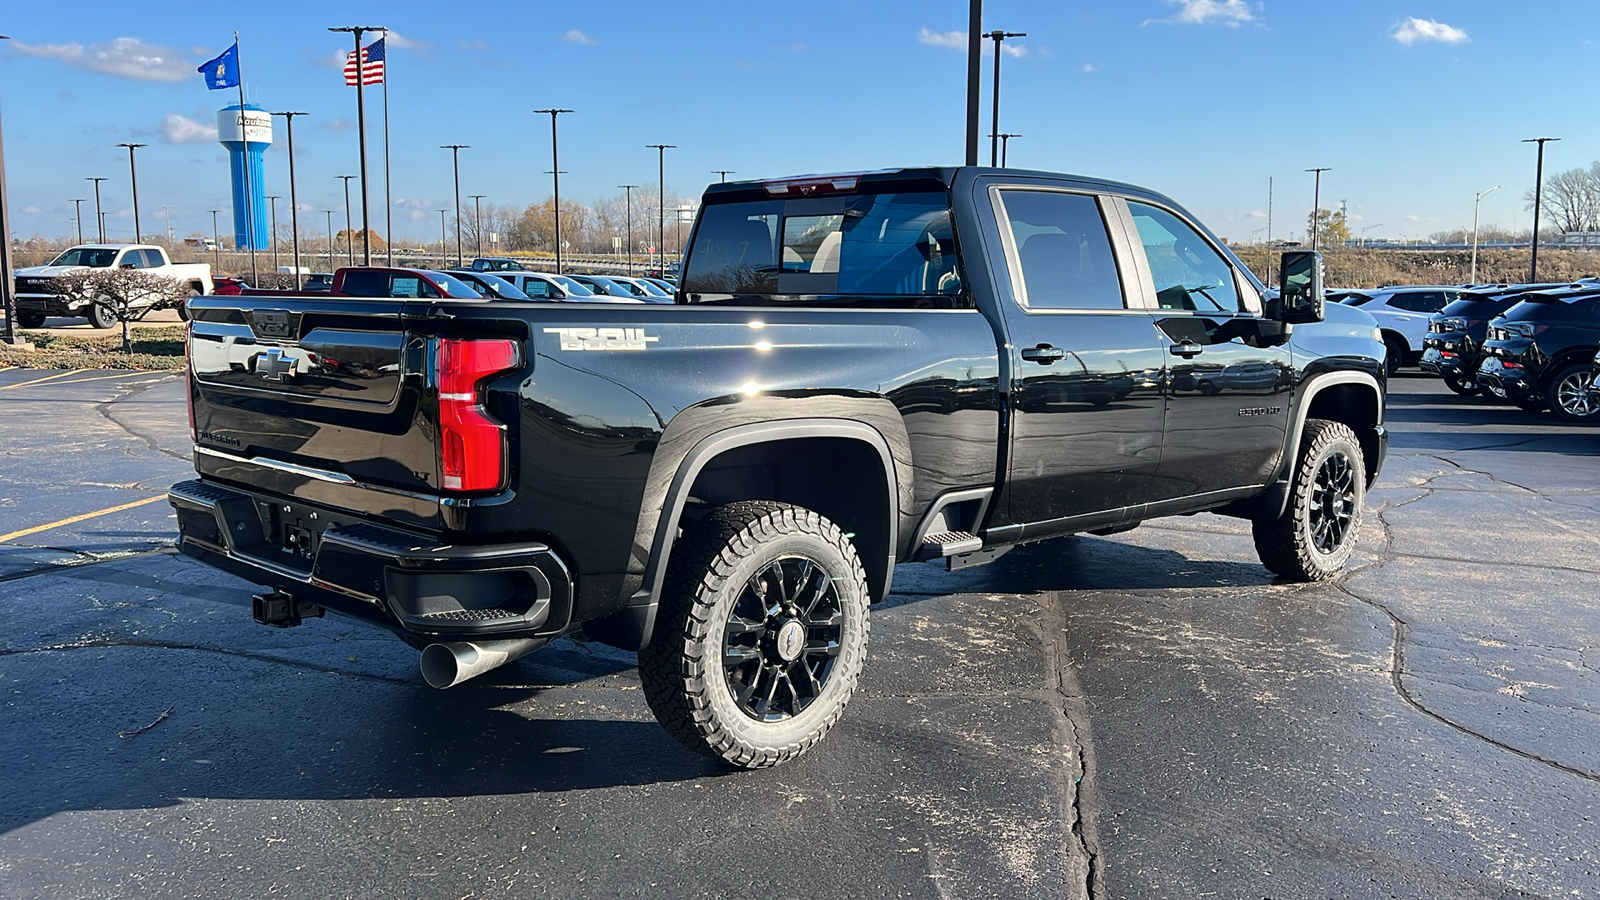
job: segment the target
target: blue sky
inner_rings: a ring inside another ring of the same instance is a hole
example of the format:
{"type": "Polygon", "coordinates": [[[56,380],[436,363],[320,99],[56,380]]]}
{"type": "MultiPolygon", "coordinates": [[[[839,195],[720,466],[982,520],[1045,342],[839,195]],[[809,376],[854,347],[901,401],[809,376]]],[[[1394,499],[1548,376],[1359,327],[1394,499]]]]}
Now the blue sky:
{"type": "MultiPolygon", "coordinates": [[[[248,100],[311,114],[295,122],[297,177],[302,209],[344,209],[339,174],[356,172],[355,102],[339,71],[350,40],[327,25],[389,25],[396,233],[428,238],[451,199],[450,143],[461,143],[462,190],[493,203],[525,205],[549,196],[549,119],[530,110],[553,105],[577,110],[561,119],[563,197],[584,201],[656,180],[655,142],[677,144],[667,155],[667,188],[697,195],[716,168],[736,170],[733,179],[962,161],[967,3],[812,0],[805,5],[707,0],[691,2],[379,2],[146,5],[80,0],[66,16],[56,6],[9,3],[0,30],[15,39],[0,55],[0,89],[14,230],[19,236],[67,234],[72,197],[93,197],[85,176],[101,175],[112,234],[132,236],[126,153],[114,144],[139,140],[140,213],[146,231],[160,231],[163,204],[178,235],[211,230],[208,209],[227,206],[228,176],[223,150],[207,131],[233,92],[208,92],[194,67],[227,47],[239,30],[248,100]]],[[[1168,193],[1229,239],[1247,240],[1265,228],[1269,177],[1274,178],[1274,237],[1302,230],[1313,197],[1309,167],[1324,165],[1323,206],[1348,201],[1353,226],[1377,238],[1471,226],[1474,191],[1505,185],[1483,201],[1483,221],[1517,229],[1530,225],[1522,197],[1533,182],[1534,151],[1522,138],[1550,135],[1546,172],[1584,166],[1600,157],[1600,120],[1592,111],[1600,5],[1578,0],[1344,0],[1333,2],[1229,0],[988,0],[984,28],[1027,32],[1003,58],[1002,130],[1023,135],[1010,143],[1011,164],[1129,181],[1168,193]]],[[[268,160],[269,193],[288,194],[282,120],[268,160]]],[[[381,198],[380,155],[372,153],[373,196],[381,198]]],[[[369,114],[381,96],[369,88],[369,114]]]]}

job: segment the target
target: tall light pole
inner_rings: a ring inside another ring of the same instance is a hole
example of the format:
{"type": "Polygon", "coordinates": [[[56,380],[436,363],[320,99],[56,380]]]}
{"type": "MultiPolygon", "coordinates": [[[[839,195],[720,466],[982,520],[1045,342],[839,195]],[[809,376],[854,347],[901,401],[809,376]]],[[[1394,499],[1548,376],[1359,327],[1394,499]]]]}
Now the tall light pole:
{"type": "Polygon", "coordinates": [[[721,176],[720,181],[722,183],[726,183],[726,176],[729,174],[734,174],[736,170],[711,170],[711,174],[717,174],[721,176]]]}
{"type": "Polygon", "coordinates": [[[347,264],[353,266],[353,229],[351,217],[350,180],[358,176],[352,175],[340,175],[335,177],[343,180],[344,184],[346,223],[347,264]]]}
{"type": "Polygon", "coordinates": [[[1008,143],[1009,139],[1023,136],[1019,133],[1001,133],[997,135],[1000,140],[1000,167],[1004,168],[1008,165],[1007,160],[1008,143]]]}
{"type": "Polygon", "coordinates": [[[486,195],[471,195],[475,205],[474,223],[475,227],[475,255],[482,258],[482,242],[483,234],[482,230],[481,201],[486,195]]]}
{"type": "Polygon", "coordinates": [[[135,243],[142,243],[142,235],[140,225],[135,156],[135,150],[147,146],[146,144],[124,142],[116,145],[128,149],[130,162],[130,176],[133,210],[133,215],[135,243]]]}
{"type": "Polygon", "coordinates": [[[329,262],[328,266],[330,270],[336,268],[334,261],[335,248],[333,226],[333,218],[334,210],[325,210],[327,218],[327,227],[328,249],[329,262]]]}
{"type": "Polygon", "coordinates": [[[208,211],[213,215],[213,249],[214,259],[213,268],[219,270],[220,268],[220,237],[218,221],[218,215],[221,210],[213,209],[208,211]]]}
{"type": "Polygon", "coordinates": [[[1537,274],[1537,263],[1539,243],[1539,223],[1542,195],[1542,170],[1544,151],[1544,145],[1548,142],[1562,140],[1559,138],[1541,137],[1521,141],[1536,143],[1538,148],[1533,226],[1531,262],[1529,283],[1538,283],[1537,274]]]}
{"type": "Polygon", "coordinates": [[[632,221],[631,190],[639,185],[630,184],[618,185],[625,190],[625,208],[627,227],[627,273],[631,278],[633,261],[632,256],[633,251],[632,236],[632,221]]]}
{"type": "Polygon", "coordinates": [[[1498,184],[1490,188],[1475,193],[1473,238],[1471,260],[1471,273],[1468,280],[1473,284],[1477,284],[1476,268],[1478,253],[1479,231],[1479,209],[1482,198],[1503,186],[1498,184]]]}
{"type": "Polygon", "coordinates": [[[302,287],[302,281],[297,214],[297,196],[295,174],[295,164],[292,119],[296,116],[307,115],[303,112],[287,111],[269,114],[284,117],[286,126],[291,207],[292,248],[295,284],[296,291],[302,287]]]}
{"type": "MultiPolygon", "coordinates": [[[[3,134],[0,134],[0,309],[5,313],[5,328],[0,340],[7,344],[23,344],[18,330],[11,248],[11,229],[4,167],[3,134]]],[[[8,36],[0,35],[0,40],[7,40],[8,36]]]]}
{"type": "Polygon", "coordinates": [[[448,149],[452,151],[455,195],[455,218],[457,242],[457,266],[463,265],[462,236],[461,232],[460,211],[459,150],[471,148],[467,145],[450,144],[452,145],[442,145],[440,149],[448,149]]]}
{"type": "Polygon", "coordinates": [[[546,108],[533,111],[539,114],[549,114],[551,118],[553,194],[553,207],[556,274],[563,274],[563,264],[561,230],[561,212],[559,188],[559,165],[557,119],[560,114],[573,112],[573,110],[560,108],[546,108]]]}
{"type": "Polygon", "coordinates": [[[369,200],[364,109],[365,67],[365,57],[361,44],[363,32],[388,30],[383,26],[350,26],[346,27],[330,27],[328,31],[349,33],[353,34],[357,76],[356,82],[358,117],[359,168],[361,183],[361,205],[363,217],[363,235],[364,265],[371,265],[371,257],[369,217],[369,200]]]}
{"type": "Polygon", "coordinates": [[[87,198],[72,198],[69,200],[75,204],[75,219],[77,226],[77,244],[83,244],[83,232],[81,220],[81,205],[87,198]]]}
{"type": "Polygon", "coordinates": [[[982,0],[969,0],[968,54],[966,127],[965,166],[977,166],[979,161],[979,149],[981,90],[982,14],[982,0]]]}
{"type": "Polygon", "coordinates": [[[165,229],[167,242],[169,249],[173,241],[173,237],[170,222],[170,205],[163,205],[162,208],[164,213],[165,229]]]}
{"type": "Polygon", "coordinates": [[[447,231],[445,214],[449,211],[445,209],[437,209],[440,215],[441,231],[441,242],[440,246],[441,260],[443,262],[447,254],[447,231]]]}
{"type": "Polygon", "coordinates": [[[992,92],[991,167],[997,166],[998,161],[998,151],[1000,84],[1001,59],[1003,42],[1006,38],[1025,37],[1027,33],[1012,33],[997,29],[985,35],[994,41],[994,66],[992,92]]]}
{"type": "Polygon", "coordinates": [[[271,195],[266,198],[271,202],[270,211],[271,244],[272,254],[272,263],[275,274],[279,269],[278,241],[276,227],[276,202],[282,195],[271,195]]]}
{"type": "Polygon", "coordinates": [[[1330,167],[1319,167],[1305,170],[1305,171],[1315,173],[1314,202],[1311,223],[1312,252],[1317,252],[1320,233],[1318,225],[1318,219],[1320,211],[1320,177],[1322,172],[1330,170],[1330,167]]]}
{"type": "MultiPolygon", "coordinates": [[[[645,146],[658,150],[658,206],[657,253],[654,258],[660,259],[665,250],[664,233],[664,153],[665,149],[676,149],[675,145],[656,144],[645,146]]],[[[664,263],[659,268],[664,274],[664,263]]]]}
{"type": "Polygon", "coordinates": [[[94,183],[96,217],[97,221],[98,235],[98,243],[106,243],[106,238],[102,210],[100,188],[100,183],[109,179],[105,177],[86,177],[86,179],[94,183]]]}

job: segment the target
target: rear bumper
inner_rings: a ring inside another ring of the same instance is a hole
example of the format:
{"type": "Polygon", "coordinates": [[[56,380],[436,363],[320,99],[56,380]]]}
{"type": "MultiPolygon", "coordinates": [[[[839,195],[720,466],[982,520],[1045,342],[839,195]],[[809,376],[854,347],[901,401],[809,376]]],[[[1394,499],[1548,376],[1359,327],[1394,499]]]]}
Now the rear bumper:
{"type": "Polygon", "coordinates": [[[1482,362],[1476,373],[1476,381],[1481,386],[1501,392],[1514,399],[1528,397],[1537,391],[1537,375],[1520,365],[1507,367],[1498,356],[1488,356],[1482,362]]]}
{"type": "Polygon", "coordinates": [[[1424,342],[1424,350],[1418,366],[1421,370],[1446,378],[1462,381],[1473,382],[1480,359],[1475,347],[1459,332],[1443,335],[1430,335],[1424,342]]]}
{"type": "Polygon", "coordinates": [[[371,524],[341,512],[285,498],[243,491],[201,479],[174,484],[168,497],[177,514],[180,552],[251,581],[390,629],[416,646],[442,639],[549,637],[565,632],[571,622],[573,586],[567,565],[545,544],[529,542],[479,546],[447,545],[428,535],[371,524]]]}

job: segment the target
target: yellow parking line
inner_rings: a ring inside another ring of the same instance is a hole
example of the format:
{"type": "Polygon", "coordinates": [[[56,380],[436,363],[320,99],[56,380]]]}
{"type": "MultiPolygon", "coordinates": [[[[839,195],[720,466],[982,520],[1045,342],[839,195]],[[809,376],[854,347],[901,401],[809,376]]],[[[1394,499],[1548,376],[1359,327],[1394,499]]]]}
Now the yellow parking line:
{"type": "Polygon", "coordinates": [[[145,505],[166,499],[166,494],[147,498],[64,519],[35,527],[12,532],[8,534],[0,535],[0,543],[87,520],[93,518],[145,505]]]}
{"type": "Polygon", "coordinates": [[[8,390],[45,382],[65,377],[83,372],[88,370],[70,370],[41,378],[15,384],[0,386],[0,390],[8,390]]]}
{"type": "Polygon", "coordinates": [[[167,376],[175,373],[164,371],[131,372],[124,370],[117,373],[67,381],[56,382],[61,385],[85,383],[116,378],[131,378],[145,376],[167,376]]]}

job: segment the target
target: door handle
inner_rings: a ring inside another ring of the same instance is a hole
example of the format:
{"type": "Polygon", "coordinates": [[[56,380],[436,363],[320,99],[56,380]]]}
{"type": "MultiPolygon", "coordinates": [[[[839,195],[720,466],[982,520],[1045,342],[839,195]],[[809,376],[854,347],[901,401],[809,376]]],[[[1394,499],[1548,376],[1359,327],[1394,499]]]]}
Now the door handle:
{"type": "Polygon", "coordinates": [[[1037,362],[1043,365],[1051,365],[1056,361],[1064,358],[1067,352],[1063,349],[1054,347],[1047,343],[1040,343],[1036,347],[1023,349],[1020,354],[1024,360],[1037,362]]]}
{"type": "Polygon", "coordinates": [[[1203,352],[1203,346],[1191,341],[1187,340],[1174,344],[1169,347],[1169,352],[1186,359],[1191,359],[1199,355],[1203,352]]]}

